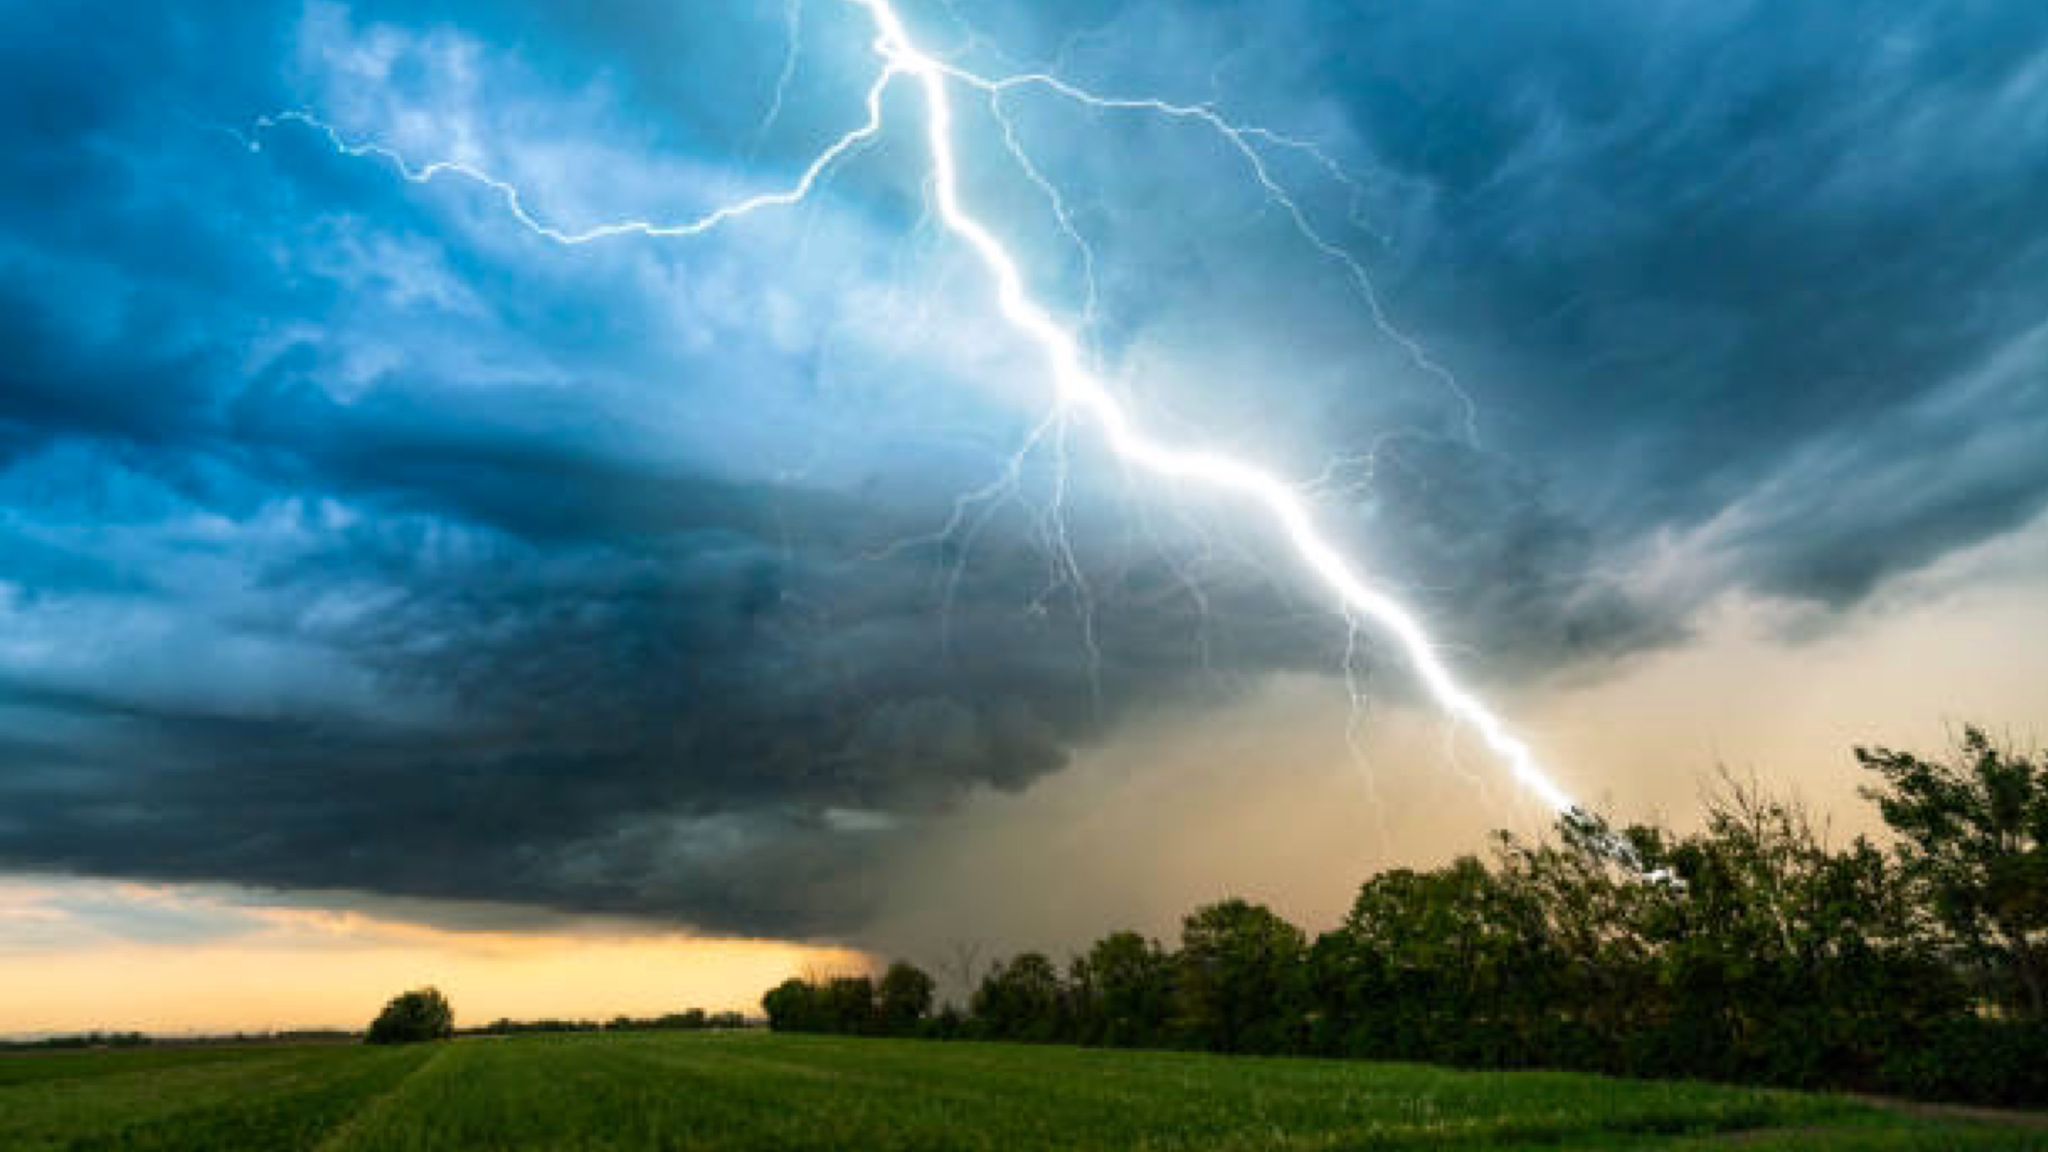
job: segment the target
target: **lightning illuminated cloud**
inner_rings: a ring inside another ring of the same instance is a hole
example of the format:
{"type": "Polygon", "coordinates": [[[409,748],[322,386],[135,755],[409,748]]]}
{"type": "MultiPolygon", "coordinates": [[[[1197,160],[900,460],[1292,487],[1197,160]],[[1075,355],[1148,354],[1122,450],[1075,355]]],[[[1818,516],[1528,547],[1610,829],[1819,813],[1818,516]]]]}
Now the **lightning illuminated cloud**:
{"type": "MultiPolygon", "coordinates": [[[[681,222],[621,220],[573,231],[547,222],[530,211],[517,187],[474,166],[448,160],[419,165],[381,144],[352,141],[311,114],[291,112],[258,121],[248,146],[261,147],[262,134],[290,122],[318,132],[341,154],[385,160],[406,180],[424,184],[444,175],[461,178],[490,190],[522,226],[548,240],[570,247],[623,236],[682,238],[699,236],[753,213],[802,203],[834,165],[882,134],[884,97],[896,82],[911,84],[922,96],[934,207],[944,229],[971,251],[993,283],[1002,318],[1039,349],[1054,385],[1057,417],[1087,416],[1119,458],[1154,475],[1246,499],[1265,513],[1312,575],[1339,601],[1348,628],[1366,621],[1394,639],[1423,687],[1444,712],[1474,732],[1523,788],[1558,813],[1574,812],[1577,806],[1499,716],[1454,677],[1417,616],[1364,578],[1317,527],[1301,490],[1251,463],[1204,449],[1169,446],[1153,439],[1086,365],[1078,337],[1033,296],[1008,246],[963,203],[954,144],[954,85],[998,99],[1004,92],[1033,87],[1094,108],[1138,112],[1198,123],[1218,133],[1243,160],[1262,190],[1317,252],[1341,266],[1364,298],[1373,321],[1420,369],[1452,390],[1464,404],[1469,434],[1473,420],[1471,402],[1446,370],[1389,321],[1361,264],[1323,236],[1271,172],[1260,146],[1299,152],[1332,172],[1336,166],[1311,143],[1268,130],[1234,124],[1208,106],[1098,96],[1046,72],[988,78],[924,53],[890,0],[845,0],[864,10],[872,21],[880,71],[865,93],[865,119],[821,151],[787,188],[754,195],[681,222]]],[[[1007,148],[1035,184],[1052,196],[1063,230],[1078,243],[1055,192],[1030,162],[998,110],[1007,148]]]]}

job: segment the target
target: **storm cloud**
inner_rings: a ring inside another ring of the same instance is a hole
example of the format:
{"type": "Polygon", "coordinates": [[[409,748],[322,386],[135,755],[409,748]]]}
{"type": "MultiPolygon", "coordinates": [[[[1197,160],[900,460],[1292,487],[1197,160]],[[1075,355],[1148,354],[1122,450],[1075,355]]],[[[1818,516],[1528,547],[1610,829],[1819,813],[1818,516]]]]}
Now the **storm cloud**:
{"type": "MultiPolygon", "coordinates": [[[[290,124],[254,135],[257,117],[300,107],[420,158],[457,157],[517,180],[550,219],[671,218],[783,181],[857,117],[869,36],[847,4],[810,2],[795,82],[766,122],[785,52],[782,7],[616,4],[0,6],[0,609],[0,865],[16,869],[475,901],[664,918],[715,932],[845,934],[876,916],[885,861],[968,793],[1024,788],[1153,710],[1227,699],[1260,676],[1342,671],[1346,630],[1254,517],[1120,470],[1084,426],[1040,429],[1047,398],[1029,349],[1000,325],[978,272],[926,217],[913,104],[811,202],[693,241],[550,246],[473,185],[413,185],[290,124]]],[[[1238,451],[1311,483],[1323,523],[1425,615],[1485,684],[1507,688],[1676,640],[1708,599],[1739,588],[1845,611],[1885,579],[2010,530],[2048,507],[2048,16],[2035,5],[1585,3],[930,5],[918,25],[983,70],[1049,65],[1102,91],[1200,101],[1320,145],[1351,177],[1283,148],[1272,159],[1313,222],[1364,262],[1391,319],[1457,375],[1452,387],[1421,368],[1210,131],[1017,93],[1001,109],[1092,245],[1097,307],[1084,318],[1085,264],[980,107],[965,112],[972,188],[1119,387],[1162,434],[1238,451]]],[[[1375,685],[1402,691],[1393,652],[1375,685]]]]}

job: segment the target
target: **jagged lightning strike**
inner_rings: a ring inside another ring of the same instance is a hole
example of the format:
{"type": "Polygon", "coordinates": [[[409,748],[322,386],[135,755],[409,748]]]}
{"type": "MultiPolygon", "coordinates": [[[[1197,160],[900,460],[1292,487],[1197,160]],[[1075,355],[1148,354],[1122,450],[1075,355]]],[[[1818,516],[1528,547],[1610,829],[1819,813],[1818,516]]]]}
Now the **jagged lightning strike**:
{"type": "MultiPolygon", "coordinates": [[[[864,10],[872,21],[881,70],[865,94],[865,120],[819,153],[790,187],[726,204],[696,218],[676,223],[624,220],[572,231],[548,223],[529,211],[517,187],[473,166],[449,160],[417,166],[387,146],[350,140],[310,114],[292,112],[259,120],[248,146],[259,147],[262,133],[290,121],[320,133],[341,154],[385,160],[408,181],[425,184],[442,175],[458,176],[493,191],[520,225],[549,241],[572,246],[620,236],[693,237],[765,209],[793,206],[805,200],[835,163],[883,133],[883,100],[893,83],[908,82],[922,94],[933,200],[943,227],[972,252],[994,285],[1001,316],[1039,349],[1051,374],[1059,413],[1087,415],[1119,458],[1157,475],[1248,499],[1267,513],[1311,573],[1339,600],[1348,623],[1370,622],[1396,641],[1419,681],[1445,713],[1473,731],[1528,792],[1561,815],[1579,811],[1576,804],[1494,712],[1454,677],[1416,615],[1364,579],[1317,528],[1302,494],[1270,472],[1238,459],[1205,450],[1170,447],[1147,436],[1120,402],[1084,364],[1079,341],[1032,295],[1008,246],[963,204],[953,134],[952,84],[995,96],[1009,90],[1034,86],[1100,109],[1140,111],[1201,123],[1220,133],[1247,163],[1264,192],[1322,255],[1342,265],[1366,300],[1373,320],[1424,371],[1450,388],[1464,404],[1470,431],[1472,405],[1450,374],[1388,321],[1362,267],[1343,249],[1323,238],[1271,174],[1254,141],[1300,151],[1329,168],[1328,158],[1310,144],[1264,129],[1233,125],[1208,106],[1098,96],[1046,72],[988,78],[924,53],[890,0],[845,0],[864,10]]],[[[1029,177],[1045,187],[1026,159],[1029,177]]]]}

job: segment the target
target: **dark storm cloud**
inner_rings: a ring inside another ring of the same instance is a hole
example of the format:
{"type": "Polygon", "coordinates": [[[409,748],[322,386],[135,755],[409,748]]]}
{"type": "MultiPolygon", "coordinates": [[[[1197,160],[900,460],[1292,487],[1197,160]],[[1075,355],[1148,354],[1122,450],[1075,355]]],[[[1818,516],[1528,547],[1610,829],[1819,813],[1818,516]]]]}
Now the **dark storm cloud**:
{"type": "Polygon", "coordinates": [[[1999,441],[2036,436],[2048,418],[2041,357],[2015,354],[2039,323],[2048,258],[2048,13],[2036,5],[1815,5],[1434,5],[1382,30],[1371,13],[1351,26],[1340,68],[1370,78],[1350,102],[1385,157],[1442,190],[1430,247],[1445,275],[1420,293],[1455,307],[1504,351],[1500,432],[1519,457],[1560,477],[1565,495],[1609,534],[1710,519],[1732,504],[1749,509],[1736,566],[1768,589],[1847,604],[1885,576],[2027,520],[2048,496],[2048,453],[2011,451],[1999,441]]]}
{"type": "MultiPolygon", "coordinates": [[[[942,539],[956,497],[999,474],[1037,415],[1038,382],[943,245],[916,231],[920,192],[909,143],[884,144],[817,206],[691,246],[621,243],[564,253],[520,232],[475,188],[415,188],[300,131],[239,140],[254,114],[305,105],[428,156],[469,149],[571,219],[690,208],[777,179],[846,121],[866,38],[840,4],[811,4],[804,73],[773,132],[756,127],[780,63],[780,3],[719,20],[677,5],[185,6],[175,14],[8,8],[0,175],[0,863],[25,868],[663,915],[715,930],[844,932],[874,911],[876,863],[970,787],[1021,788],[1152,706],[1218,695],[1263,672],[1338,668],[1344,632],[1243,510],[1196,505],[1127,478],[1074,430],[1061,536],[1048,451],[1025,462],[1018,500],[978,504],[942,539]]],[[[1223,98],[1268,123],[1319,137],[1371,178],[1346,190],[1283,158],[1317,221],[1363,253],[1395,311],[1455,367],[1482,407],[1477,445],[1451,392],[1414,369],[1210,136],[1018,99],[1012,113],[1099,248],[1102,346],[1162,429],[1279,460],[1339,460],[1318,504],[1335,530],[1499,682],[1670,640],[1700,597],[1744,585],[1848,604],[1885,576],[2018,524],[2048,495],[2039,309],[2048,178],[2048,36],[2028,7],[1733,9],[1586,2],[1326,11],[1308,6],[963,11],[1023,58],[1054,58],[1104,88],[1223,98]],[[1701,559],[1696,585],[1648,600],[1611,570],[1652,538],[1679,539],[1701,559]]],[[[980,191],[1020,222],[1035,274],[1072,297],[1080,273],[1031,186],[990,178],[980,191]]],[[[964,26],[933,12],[930,27],[975,52],[964,26]]]]}
{"type": "Polygon", "coordinates": [[[1761,587],[1840,604],[1968,539],[2016,526],[2044,506],[2048,453],[1978,451],[1977,437],[2014,419],[2033,429],[2046,417],[2038,367],[2010,367],[1996,390],[1972,384],[2040,322],[2048,252],[2048,9],[2026,4],[1763,4],[1455,2],[1414,6],[1228,5],[1192,21],[1180,5],[1143,4],[1056,20],[1031,7],[993,21],[1024,54],[1059,55],[1079,77],[1115,89],[1135,74],[1273,123],[1323,125],[1364,172],[1398,248],[1375,261],[1395,310],[1460,370],[1481,406],[1484,441],[1554,482],[1559,501],[1611,544],[1653,528],[1698,524],[1773,487],[1783,506],[1756,509],[1735,565],[1761,587]],[[1817,443],[1831,444],[1841,471],[1824,506],[1793,483],[1817,443]],[[1934,472],[1910,494],[1855,480],[1858,468],[1888,478],[1918,466],[1934,472]],[[1198,68],[1156,51],[1133,60],[1132,42],[1171,43],[1207,62],[1198,68]],[[1942,393],[1956,396],[1956,418],[1938,430],[1924,412],[1942,393]]]}

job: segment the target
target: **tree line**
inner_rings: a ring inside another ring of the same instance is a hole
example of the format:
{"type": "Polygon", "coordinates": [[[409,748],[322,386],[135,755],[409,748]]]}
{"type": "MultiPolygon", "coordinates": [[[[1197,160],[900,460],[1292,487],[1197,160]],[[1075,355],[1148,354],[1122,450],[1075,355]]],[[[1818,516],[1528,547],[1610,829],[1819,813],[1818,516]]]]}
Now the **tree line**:
{"type": "Polygon", "coordinates": [[[1132,932],[1112,932],[1063,965],[1028,951],[989,966],[964,1007],[933,1008],[933,979],[904,961],[881,975],[789,980],[763,997],[771,1028],[782,1030],[1417,1060],[1487,1067],[1549,1067],[2022,1104],[2048,1103],[2048,761],[2010,751],[1973,727],[1938,761],[1881,748],[1855,751],[1890,837],[1883,847],[1862,836],[1834,847],[1801,805],[1727,779],[1707,800],[1701,830],[1683,835],[1650,823],[1618,827],[1575,813],[1537,842],[1497,832],[1489,851],[1428,870],[1394,869],[1367,880],[1342,923],[1314,938],[1264,906],[1232,898],[1186,915],[1176,948],[1132,932]]]}
{"type": "Polygon", "coordinates": [[[699,1007],[642,1019],[621,1014],[607,1021],[547,1018],[523,1021],[502,1018],[479,1027],[457,1028],[452,1003],[437,989],[430,986],[408,991],[390,999],[363,1035],[367,1044],[409,1044],[449,1039],[461,1034],[495,1036],[552,1033],[731,1030],[749,1027],[751,1023],[742,1013],[730,1011],[709,1012],[699,1007]]]}
{"type": "Polygon", "coordinates": [[[480,1027],[457,1030],[462,1035],[508,1035],[548,1033],[733,1030],[747,1028],[751,1023],[744,1014],[734,1011],[708,1012],[700,1007],[652,1017],[617,1016],[607,1020],[545,1018],[525,1021],[502,1018],[480,1027]]]}

